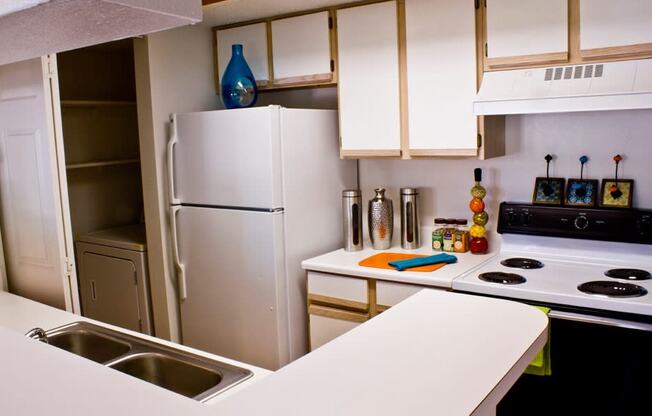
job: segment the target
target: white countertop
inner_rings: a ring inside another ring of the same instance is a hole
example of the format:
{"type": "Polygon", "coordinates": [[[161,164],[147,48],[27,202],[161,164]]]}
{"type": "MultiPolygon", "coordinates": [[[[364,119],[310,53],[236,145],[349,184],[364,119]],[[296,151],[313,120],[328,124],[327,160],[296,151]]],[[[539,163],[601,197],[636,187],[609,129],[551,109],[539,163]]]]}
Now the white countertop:
{"type": "Polygon", "coordinates": [[[156,415],[211,415],[283,415],[308,413],[318,415],[372,414],[377,415],[411,414],[468,415],[475,410],[493,406],[516,380],[546,341],[548,319],[540,310],[519,303],[425,289],[402,303],[267,377],[261,376],[257,382],[239,386],[210,402],[202,404],[125,375],[90,361],[26,338],[22,334],[36,325],[49,329],[82,318],[6,293],[0,293],[0,328],[0,381],[3,398],[0,402],[0,414],[110,415],[123,414],[156,415]]]}
{"type": "Polygon", "coordinates": [[[494,405],[517,379],[546,341],[548,320],[545,314],[534,308],[520,303],[426,289],[373,319],[343,335],[247,389],[220,402],[220,415],[265,415],[309,414],[313,416],[325,415],[441,415],[450,416],[469,415],[486,404],[494,405]]]}
{"type": "MultiPolygon", "coordinates": [[[[77,321],[86,321],[116,330],[198,355],[248,369],[253,372],[253,377],[233,387],[201,405],[201,407],[212,407],[221,400],[247,387],[272,373],[271,371],[243,363],[195,349],[89,319],[5,292],[0,291],[0,330],[9,330],[19,335],[12,342],[27,343],[27,351],[33,351],[32,344],[41,344],[25,338],[24,334],[32,328],[38,327],[48,330],[77,321]]],[[[141,381],[134,379],[102,365],[73,355],[65,351],[46,346],[44,353],[56,360],[64,360],[57,366],[59,370],[63,365],[71,365],[70,371],[65,374],[75,374],[79,368],[82,373],[95,369],[98,386],[105,386],[109,383],[120,382],[124,381],[128,384],[146,385],[148,389],[154,388],[159,393],[162,389],[141,381]]],[[[195,405],[199,403],[188,398],[163,390],[164,395],[170,403],[183,402],[195,405]]],[[[2,375],[5,371],[3,359],[8,356],[0,351],[0,391],[4,391],[2,384],[7,381],[2,375]]],[[[0,343],[4,347],[9,347],[9,344],[5,345],[5,336],[11,336],[6,332],[0,334],[0,343]]],[[[0,400],[0,414],[13,414],[2,412],[2,403],[0,400]]],[[[70,396],[64,396],[63,399],[70,400],[70,396]]],[[[23,361],[31,361],[26,357],[23,361]]],[[[49,389],[44,384],[43,389],[49,389]]],[[[140,391],[136,386],[134,391],[140,391]]],[[[34,351],[38,354],[39,348],[34,351]]]]}
{"type": "Polygon", "coordinates": [[[457,263],[449,264],[433,272],[416,272],[407,270],[401,272],[392,270],[358,266],[359,262],[371,256],[384,252],[400,253],[424,255],[433,255],[442,253],[433,251],[431,247],[426,246],[413,250],[402,249],[399,245],[386,250],[374,250],[368,243],[362,251],[348,252],[343,249],[334,251],[303,261],[301,266],[306,270],[370,278],[436,287],[451,288],[453,279],[458,276],[488,260],[496,254],[496,250],[484,255],[476,255],[469,253],[447,253],[455,255],[458,259],[457,263]]]}

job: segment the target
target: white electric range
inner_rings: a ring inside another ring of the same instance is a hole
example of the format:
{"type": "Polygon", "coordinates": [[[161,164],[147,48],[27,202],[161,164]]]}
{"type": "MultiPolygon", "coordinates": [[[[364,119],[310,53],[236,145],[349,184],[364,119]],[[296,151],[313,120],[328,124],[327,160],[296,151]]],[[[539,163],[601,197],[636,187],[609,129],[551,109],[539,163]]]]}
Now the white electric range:
{"type": "Polygon", "coordinates": [[[452,290],[523,300],[535,303],[562,305],[599,311],[632,314],[652,317],[652,235],[649,211],[564,208],[502,203],[500,211],[498,232],[502,234],[502,244],[499,252],[495,257],[454,280],[452,290]]]}
{"type": "Polygon", "coordinates": [[[641,414],[639,397],[645,397],[652,388],[652,361],[648,358],[652,347],[652,211],[573,208],[502,203],[499,212],[498,231],[502,236],[501,248],[496,256],[454,280],[452,286],[454,291],[508,299],[550,308],[550,361],[553,374],[543,377],[524,374],[498,407],[497,416],[568,414],[615,415],[652,414],[652,406],[641,414]],[[586,400],[598,394],[601,400],[586,400]],[[537,403],[536,413],[531,404],[537,403]]]}

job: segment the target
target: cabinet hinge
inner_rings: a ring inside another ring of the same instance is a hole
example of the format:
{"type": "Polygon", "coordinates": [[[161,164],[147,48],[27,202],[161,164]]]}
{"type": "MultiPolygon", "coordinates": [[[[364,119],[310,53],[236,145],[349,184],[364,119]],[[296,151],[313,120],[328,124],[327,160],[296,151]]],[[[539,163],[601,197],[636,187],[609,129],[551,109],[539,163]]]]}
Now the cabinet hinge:
{"type": "Polygon", "coordinates": [[[480,0],[475,0],[475,9],[479,9],[480,4],[480,0]]]}
{"type": "Polygon", "coordinates": [[[71,258],[67,257],[64,260],[64,268],[67,275],[71,275],[73,270],[74,265],[71,258]]]}
{"type": "Polygon", "coordinates": [[[328,26],[329,30],[332,30],[333,28],[333,19],[334,18],[330,17],[328,19],[328,26]]]}
{"type": "Polygon", "coordinates": [[[487,57],[488,57],[488,43],[485,43],[484,46],[484,56],[487,57]]]}
{"type": "Polygon", "coordinates": [[[51,78],[53,77],[55,72],[54,73],[53,64],[52,55],[47,55],[46,62],[47,60],[47,75],[50,79],[51,78]]]}
{"type": "Polygon", "coordinates": [[[487,0],[484,0],[484,6],[486,9],[487,5],[487,0]]]}
{"type": "Polygon", "coordinates": [[[330,71],[333,72],[334,72],[335,68],[335,65],[334,60],[331,59],[330,62],[330,71]]]}
{"type": "Polygon", "coordinates": [[[482,136],[481,134],[477,134],[477,148],[481,148],[482,146],[482,136]]]}

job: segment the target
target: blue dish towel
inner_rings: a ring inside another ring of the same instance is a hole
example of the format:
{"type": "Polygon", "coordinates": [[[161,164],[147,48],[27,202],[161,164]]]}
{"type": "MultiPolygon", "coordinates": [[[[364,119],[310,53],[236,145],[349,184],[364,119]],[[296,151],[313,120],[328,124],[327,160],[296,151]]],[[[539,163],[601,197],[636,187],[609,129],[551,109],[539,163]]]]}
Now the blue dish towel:
{"type": "Polygon", "coordinates": [[[429,265],[441,263],[446,263],[448,264],[457,262],[457,257],[444,253],[435,255],[426,257],[419,257],[411,259],[404,260],[394,261],[387,263],[391,266],[394,267],[399,271],[403,271],[407,269],[416,267],[429,265]]]}

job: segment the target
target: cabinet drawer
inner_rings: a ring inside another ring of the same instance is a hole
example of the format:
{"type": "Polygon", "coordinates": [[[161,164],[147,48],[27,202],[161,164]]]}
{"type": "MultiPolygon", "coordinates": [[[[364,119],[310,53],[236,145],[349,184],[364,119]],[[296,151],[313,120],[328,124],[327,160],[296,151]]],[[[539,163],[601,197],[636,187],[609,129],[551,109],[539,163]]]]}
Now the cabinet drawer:
{"type": "Polygon", "coordinates": [[[327,301],[330,297],[337,305],[337,301],[347,301],[352,302],[351,307],[366,308],[368,304],[368,284],[367,280],[348,276],[342,276],[316,272],[308,272],[308,285],[309,301],[317,300],[321,303],[332,303],[327,301]]]}
{"type": "Polygon", "coordinates": [[[423,286],[389,282],[377,281],[376,293],[377,299],[377,304],[380,306],[393,306],[424,289],[423,286]]]}
{"type": "Polygon", "coordinates": [[[309,308],[310,346],[311,351],[325,344],[356,327],[368,319],[368,315],[320,306],[312,305],[309,308]]]}

